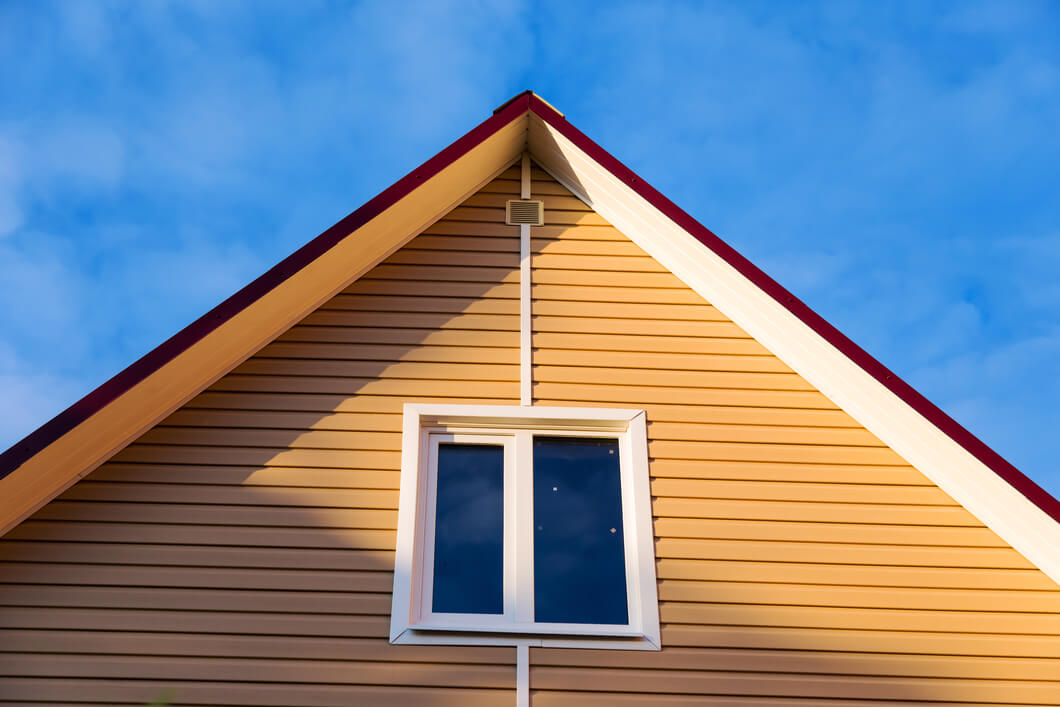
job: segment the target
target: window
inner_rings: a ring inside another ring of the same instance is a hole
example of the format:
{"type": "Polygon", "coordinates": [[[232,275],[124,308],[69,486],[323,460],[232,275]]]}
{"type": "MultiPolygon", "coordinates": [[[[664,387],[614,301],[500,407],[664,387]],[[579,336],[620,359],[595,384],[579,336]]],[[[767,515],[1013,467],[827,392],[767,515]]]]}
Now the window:
{"type": "Polygon", "coordinates": [[[494,406],[407,405],[404,410],[401,486],[391,629],[392,643],[517,644],[658,649],[659,633],[644,412],[635,410],[494,406]]]}

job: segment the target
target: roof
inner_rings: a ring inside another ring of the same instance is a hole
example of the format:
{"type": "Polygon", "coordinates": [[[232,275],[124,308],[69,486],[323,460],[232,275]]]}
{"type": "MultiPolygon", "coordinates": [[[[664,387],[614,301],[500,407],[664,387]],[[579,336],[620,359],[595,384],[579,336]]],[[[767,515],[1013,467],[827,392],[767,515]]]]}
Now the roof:
{"type": "Polygon", "coordinates": [[[486,120],[194,322],[0,455],[0,533],[5,531],[80,478],[404,243],[527,151],[553,175],[774,352],[1059,582],[1060,563],[1041,533],[1060,541],[1060,502],[714,234],[568,122],[564,116],[534,93],[526,90],[503,104],[486,120]]]}

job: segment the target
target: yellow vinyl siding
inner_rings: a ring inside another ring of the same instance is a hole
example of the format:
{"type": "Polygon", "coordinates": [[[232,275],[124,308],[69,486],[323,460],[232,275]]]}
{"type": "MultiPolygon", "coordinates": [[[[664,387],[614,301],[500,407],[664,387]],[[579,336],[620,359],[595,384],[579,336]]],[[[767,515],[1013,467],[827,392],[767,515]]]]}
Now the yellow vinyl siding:
{"type": "MultiPolygon", "coordinates": [[[[471,205],[437,223],[9,533],[0,542],[0,702],[143,704],[169,689],[179,705],[512,705],[516,683],[512,648],[389,646],[388,637],[397,513],[401,407],[405,402],[515,404],[519,394],[518,230],[497,222],[495,213],[471,205]]],[[[501,177],[473,199],[505,199],[517,195],[518,181],[501,177]]]]}
{"type": "MultiPolygon", "coordinates": [[[[589,216],[586,205],[566,198],[545,212],[546,226],[532,229],[534,402],[541,405],[622,406],[647,410],[663,650],[659,653],[531,648],[532,704],[536,707],[581,707],[715,704],[734,707],[828,704],[836,707],[927,703],[1060,704],[1060,588],[927,479],[616,230],[589,216]]],[[[567,195],[562,186],[536,170],[531,194],[567,195]]]]}
{"type": "MultiPolygon", "coordinates": [[[[519,228],[503,225],[503,202],[519,194],[518,170],[512,168],[0,540],[0,704],[141,705],[169,689],[179,705],[459,705],[491,707],[515,704],[513,648],[392,646],[387,643],[400,466],[401,407],[404,403],[517,404],[519,397],[519,228]]],[[[545,200],[546,225],[531,229],[534,404],[642,408],[647,412],[663,651],[530,649],[533,707],[712,705],[743,707],[1060,704],[1060,588],[898,455],[536,166],[531,196],[545,200]]]]}

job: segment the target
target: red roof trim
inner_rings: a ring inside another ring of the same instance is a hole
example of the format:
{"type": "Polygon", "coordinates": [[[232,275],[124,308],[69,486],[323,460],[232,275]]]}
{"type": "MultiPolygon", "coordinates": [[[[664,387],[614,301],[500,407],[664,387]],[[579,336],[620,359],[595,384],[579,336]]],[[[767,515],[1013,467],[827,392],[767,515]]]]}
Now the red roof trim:
{"type": "Polygon", "coordinates": [[[269,292],[425,182],[528,110],[527,92],[511,100],[489,118],[286,258],[278,264],[31,433],[0,455],[0,480],[8,475],[40,451],[155,372],[227,321],[269,292]]]}
{"type": "Polygon", "coordinates": [[[1056,521],[1060,522],[1060,502],[996,452],[825,320],[818,314],[712,232],[639,177],[630,169],[572,125],[560,114],[531,93],[529,109],[687,232],[709,248],[869,374],[993,471],[1056,521]]]}

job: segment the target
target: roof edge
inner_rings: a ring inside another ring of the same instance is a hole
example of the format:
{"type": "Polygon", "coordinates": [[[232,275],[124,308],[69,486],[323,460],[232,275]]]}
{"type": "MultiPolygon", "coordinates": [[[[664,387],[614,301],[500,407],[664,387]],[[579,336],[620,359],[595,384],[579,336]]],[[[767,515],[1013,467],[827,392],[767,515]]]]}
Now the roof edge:
{"type": "Polygon", "coordinates": [[[42,450],[109,404],[324,254],[340,242],[505,126],[529,111],[530,90],[508,100],[488,118],[400,179],[285,258],[267,271],[109,379],[0,454],[0,480],[9,475],[42,450]]]}
{"type": "Polygon", "coordinates": [[[891,392],[992,471],[1055,521],[1060,522],[1060,501],[1035,482],[848,337],[714,233],[642,179],[632,170],[571,124],[562,114],[531,92],[527,92],[530,110],[569,140],[614,176],[740,273],[891,392]]]}

